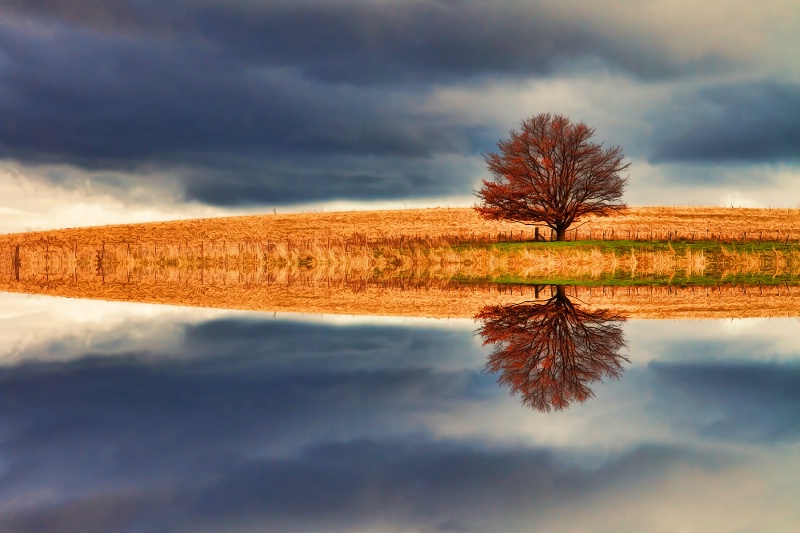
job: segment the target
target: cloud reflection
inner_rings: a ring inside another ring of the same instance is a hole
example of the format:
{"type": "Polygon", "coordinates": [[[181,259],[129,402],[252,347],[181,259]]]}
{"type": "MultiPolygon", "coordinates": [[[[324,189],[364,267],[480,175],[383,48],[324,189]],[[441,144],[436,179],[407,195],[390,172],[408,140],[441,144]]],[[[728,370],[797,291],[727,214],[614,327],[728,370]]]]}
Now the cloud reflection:
{"type": "MultiPolygon", "coordinates": [[[[739,479],[741,458],[715,443],[718,435],[707,433],[700,447],[680,427],[668,435],[635,425],[643,418],[664,421],[663,411],[679,404],[661,388],[652,396],[660,402],[631,402],[609,407],[601,396],[591,403],[590,416],[626,433],[602,432],[603,444],[588,440],[579,418],[588,412],[578,409],[545,415],[524,409],[496,389],[493,377],[480,372],[486,356],[469,331],[401,326],[334,326],[249,317],[193,320],[178,328],[156,315],[150,325],[154,336],[162,326],[175,334],[171,342],[154,342],[123,323],[97,341],[61,344],[70,356],[44,361],[32,355],[0,368],[0,532],[169,532],[462,531],[587,530],[613,531],[618,501],[637,509],[642,502],[669,506],[675,494],[668,480],[694,476],[693,495],[739,486],[719,479],[739,479]],[[444,436],[435,421],[445,418],[469,428],[465,434],[444,436]],[[487,429],[493,420],[515,418],[526,428],[509,431],[487,429]],[[561,432],[567,436],[560,444],[545,444],[541,435],[561,432]]],[[[626,376],[648,384],[656,368],[650,365],[626,376]]],[[[785,410],[792,398],[789,390],[770,401],[772,410],[785,410]]],[[[726,399],[737,394],[723,382],[709,393],[726,399]]],[[[653,522],[650,515],[634,519],[638,531],[647,531],[653,522]]],[[[565,304],[555,289],[550,306],[565,304]]],[[[756,499],[750,502],[756,512],[765,508],[756,499]]],[[[59,350],[59,343],[51,338],[46,346],[59,350]]],[[[706,386],[702,380],[690,384],[694,390],[706,386]]]]}
{"type": "MultiPolygon", "coordinates": [[[[800,389],[800,366],[795,362],[746,362],[733,353],[730,361],[690,363],[670,363],[656,362],[649,365],[654,381],[652,391],[658,396],[660,405],[670,405],[667,416],[684,430],[689,430],[705,437],[740,442],[756,442],[775,443],[793,441],[800,435],[800,404],[797,400],[800,389]]],[[[744,344],[743,350],[761,348],[744,344]]]]}

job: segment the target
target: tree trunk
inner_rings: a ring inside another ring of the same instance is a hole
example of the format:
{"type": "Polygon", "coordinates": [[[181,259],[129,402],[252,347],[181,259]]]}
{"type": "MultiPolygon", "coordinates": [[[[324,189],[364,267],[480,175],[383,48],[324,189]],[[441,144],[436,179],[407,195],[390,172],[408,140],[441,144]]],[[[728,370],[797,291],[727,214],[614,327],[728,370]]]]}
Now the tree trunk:
{"type": "Polygon", "coordinates": [[[565,240],[567,227],[559,227],[557,228],[556,229],[556,239],[557,241],[561,241],[565,240]]]}
{"type": "Polygon", "coordinates": [[[567,298],[565,291],[565,286],[563,285],[557,285],[555,286],[556,290],[556,295],[559,300],[562,301],[567,298]]]}

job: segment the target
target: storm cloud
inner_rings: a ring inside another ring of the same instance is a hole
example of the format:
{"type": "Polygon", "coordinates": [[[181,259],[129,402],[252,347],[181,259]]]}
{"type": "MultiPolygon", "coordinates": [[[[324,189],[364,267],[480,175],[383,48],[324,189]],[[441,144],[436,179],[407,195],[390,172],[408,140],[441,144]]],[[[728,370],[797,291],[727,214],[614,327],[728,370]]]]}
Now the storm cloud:
{"type": "Polygon", "coordinates": [[[289,72],[258,70],[203,43],[129,39],[56,26],[44,28],[46,37],[5,24],[1,34],[6,63],[2,71],[7,100],[16,106],[4,111],[4,145],[22,155],[46,154],[59,158],[74,157],[77,163],[105,165],[114,162],[177,158],[184,152],[232,151],[247,155],[253,150],[300,151],[318,156],[353,153],[378,155],[389,154],[421,156],[456,148],[447,144],[451,133],[435,117],[415,116],[402,102],[394,102],[391,94],[383,96],[349,87],[323,87],[289,72]]]}
{"type": "Polygon", "coordinates": [[[257,3],[244,1],[220,2],[173,0],[161,3],[99,2],[87,0],[67,4],[56,2],[26,2],[14,0],[3,2],[10,12],[102,31],[191,38],[215,45],[250,64],[295,68],[314,79],[351,84],[404,83],[462,81],[465,77],[495,75],[527,76],[548,74],[571,61],[593,58],[642,78],[668,78],[715,67],[722,68],[732,59],[710,53],[679,59],[654,43],[639,42],[633,50],[631,38],[611,27],[587,24],[584,17],[569,16],[549,8],[546,2],[500,2],[490,5],[481,2],[430,0],[411,2],[341,0],[331,1],[310,0],[257,3]]]}
{"type": "Polygon", "coordinates": [[[655,128],[652,161],[657,162],[693,162],[710,163],[719,162],[760,163],[787,161],[800,162],[800,101],[800,84],[786,82],[762,81],[707,86],[685,95],[672,102],[669,109],[655,116],[655,128]]]}
{"type": "Polygon", "coordinates": [[[167,180],[179,190],[181,199],[227,206],[250,204],[273,205],[341,199],[364,200],[469,195],[480,176],[463,170],[480,154],[490,149],[507,127],[425,107],[425,102],[438,87],[467,87],[506,80],[546,79],[578,65],[592,64],[642,80],[673,79],[729,69],[736,59],[712,50],[684,57],[610,26],[563,14],[547,5],[509,2],[492,5],[469,1],[369,2],[223,2],[172,0],[165,2],[29,2],[6,0],[0,6],[0,157],[26,164],[65,164],[83,170],[125,173],[117,179],[155,188],[155,180],[167,180]],[[446,158],[462,158],[456,170],[446,158]]]}

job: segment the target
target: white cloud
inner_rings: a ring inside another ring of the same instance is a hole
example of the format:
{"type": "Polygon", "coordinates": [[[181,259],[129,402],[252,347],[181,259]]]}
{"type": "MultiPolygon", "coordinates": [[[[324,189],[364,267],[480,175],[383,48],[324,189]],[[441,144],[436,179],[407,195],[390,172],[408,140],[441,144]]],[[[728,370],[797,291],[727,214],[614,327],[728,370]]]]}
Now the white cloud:
{"type": "Polygon", "coordinates": [[[642,116],[643,112],[651,106],[668,101],[670,90],[669,84],[641,84],[626,76],[613,74],[602,69],[578,73],[573,73],[549,79],[495,82],[466,86],[437,87],[422,105],[424,110],[456,115],[472,124],[497,128],[501,133],[518,126],[520,120],[535,114],[546,112],[565,115],[576,121],[583,121],[597,129],[596,140],[608,144],[630,145],[632,141],[641,136],[641,128],[647,128],[647,122],[642,116]]]}
{"type": "Polygon", "coordinates": [[[797,3],[793,0],[766,0],[757,3],[746,0],[727,0],[723,2],[698,2],[691,0],[652,0],[645,2],[626,0],[613,0],[602,2],[587,0],[569,0],[550,4],[545,3],[540,7],[566,20],[577,20],[589,27],[598,28],[606,35],[630,40],[632,47],[638,43],[649,43],[663,51],[676,62],[686,62],[714,55],[744,64],[735,70],[762,73],[800,72],[800,60],[795,52],[800,44],[800,20],[797,3]]]}
{"type": "Polygon", "coordinates": [[[625,197],[630,205],[693,206],[798,208],[800,203],[800,167],[788,165],[757,164],[728,166],[704,164],[680,164],[654,165],[643,159],[633,159],[629,170],[630,180],[625,197]]]}
{"type": "Polygon", "coordinates": [[[140,187],[124,189],[91,181],[92,174],[64,167],[36,167],[24,166],[6,161],[0,163],[0,233],[8,233],[72,227],[194,218],[229,215],[230,211],[195,203],[191,204],[181,203],[174,194],[169,194],[165,181],[156,179],[153,190],[145,190],[140,187]],[[64,186],[51,185],[43,176],[48,173],[51,177],[55,173],[63,180],[64,186]]]}
{"type": "MultiPolygon", "coordinates": [[[[63,186],[54,185],[42,176],[48,169],[20,165],[16,163],[0,162],[0,234],[77,227],[258,214],[276,211],[280,213],[321,212],[385,209],[409,209],[435,207],[469,207],[475,204],[475,197],[468,195],[458,195],[371,201],[337,200],[291,204],[274,208],[270,206],[224,207],[211,206],[195,202],[184,202],[173,188],[170,176],[152,177],[145,181],[154,185],[150,191],[139,177],[129,182],[139,184],[134,188],[93,183],[88,175],[79,170],[66,167],[58,167],[59,175],[66,176],[63,186]]],[[[454,175],[462,176],[464,181],[476,188],[483,176],[483,160],[477,156],[464,158],[448,156],[444,163],[454,175]]],[[[124,175],[119,181],[126,184],[124,175]]]]}

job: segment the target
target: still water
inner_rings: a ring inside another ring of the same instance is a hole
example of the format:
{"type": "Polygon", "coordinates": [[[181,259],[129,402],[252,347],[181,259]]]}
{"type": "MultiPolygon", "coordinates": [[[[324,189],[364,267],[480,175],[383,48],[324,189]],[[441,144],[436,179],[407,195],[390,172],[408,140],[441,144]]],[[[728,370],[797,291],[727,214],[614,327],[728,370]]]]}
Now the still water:
{"type": "Polygon", "coordinates": [[[800,321],[796,318],[644,320],[586,310],[554,297],[536,304],[485,309],[481,319],[435,319],[250,312],[83,300],[0,293],[0,532],[504,532],[796,532],[800,519],[800,321]]]}

